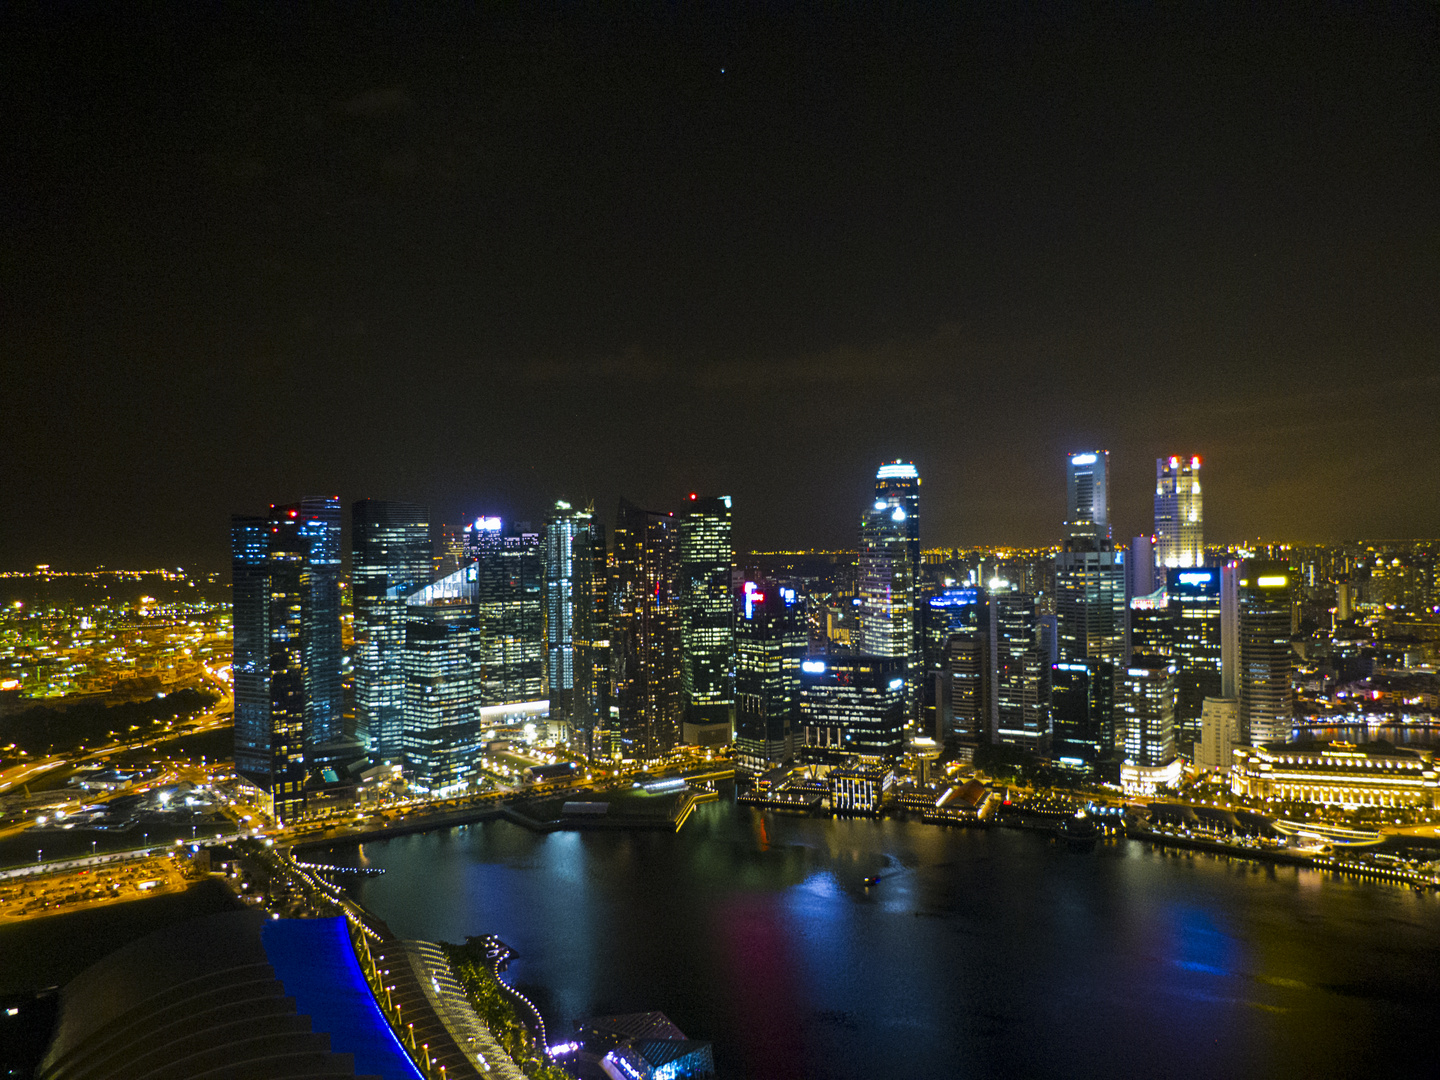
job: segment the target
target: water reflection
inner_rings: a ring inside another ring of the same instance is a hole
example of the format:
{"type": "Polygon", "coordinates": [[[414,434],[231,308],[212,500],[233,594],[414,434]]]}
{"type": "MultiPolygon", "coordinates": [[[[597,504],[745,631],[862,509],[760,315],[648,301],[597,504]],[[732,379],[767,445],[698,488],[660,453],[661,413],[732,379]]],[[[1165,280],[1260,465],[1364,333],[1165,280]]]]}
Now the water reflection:
{"type": "Polygon", "coordinates": [[[363,899],[404,936],[452,940],[493,931],[518,949],[514,980],[541,1006],[556,1033],[586,1014],[659,1008],[694,1037],[711,1039],[724,1077],[901,1077],[1166,1075],[1183,1063],[1188,1076],[1336,1075],[1400,1065],[1413,1034],[1440,1019],[1440,999],[1432,975],[1440,955],[1437,899],[1380,886],[1196,854],[1164,854],[1125,840],[1082,855],[1027,832],[951,830],[901,822],[771,816],[723,802],[703,806],[680,834],[604,833],[533,835],[503,821],[365,846],[364,856],[390,872],[355,884],[363,899]]]}

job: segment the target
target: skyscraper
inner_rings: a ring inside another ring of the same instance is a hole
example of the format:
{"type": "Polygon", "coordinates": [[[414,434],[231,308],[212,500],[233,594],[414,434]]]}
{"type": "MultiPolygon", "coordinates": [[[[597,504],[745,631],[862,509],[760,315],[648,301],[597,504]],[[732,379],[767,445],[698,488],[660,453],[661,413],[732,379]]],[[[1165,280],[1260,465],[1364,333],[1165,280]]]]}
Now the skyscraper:
{"type": "Polygon", "coordinates": [[[671,750],[680,740],[684,705],[681,668],[680,551],[679,524],[674,515],[644,510],[622,498],[616,521],[611,582],[612,685],[615,726],[623,757],[647,760],[671,750]]]}
{"type": "Polygon", "coordinates": [[[428,583],[432,564],[428,509],[413,504],[366,499],[352,503],[352,584],[354,615],[354,685],[357,726],[372,754],[382,759],[398,760],[402,752],[401,740],[405,687],[404,659],[406,610],[403,594],[428,583]]]}
{"type": "Polygon", "coordinates": [[[906,725],[904,663],[892,657],[833,656],[807,658],[800,663],[800,706],[803,752],[806,756],[857,755],[863,760],[875,761],[896,760],[903,752],[906,725]]]}
{"type": "Polygon", "coordinates": [[[1051,719],[1055,755],[1095,766],[1115,755],[1114,734],[1115,671],[1127,662],[1127,608],[1123,553],[1114,551],[1108,493],[1108,451],[1090,451],[1071,454],[1067,461],[1067,536],[1055,564],[1056,629],[1059,663],[1051,666],[1051,719]],[[1099,685],[1108,678],[1109,687],[1099,685]]]}
{"type": "Polygon", "coordinates": [[[500,704],[540,701],[545,698],[547,690],[545,670],[545,617],[543,595],[543,560],[540,534],[530,529],[528,523],[520,523],[502,539],[503,592],[501,631],[503,650],[503,669],[500,704]]]}
{"type": "Polygon", "coordinates": [[[745,582],[735,629],[736,661],[736,763],[741,770],[759,772],[783,761],[793,751],[793,731],[797,718],[800,666],[808,644],[808,635],[797,593],[772,582],[758,583],[745,582]]]}
{"type": "Polygon", "coordinates": [[[1147,595],[1134,595],[1129,603],[1130,663],[1136,663],[1138,658],[1169,660],[1173,655],[1174,642],[1173,615],[1167,589],[1162,587],[1147,595]]]}
{"type": "Polygon", "coordinates": [[[1204,565],[1203,502],[1200,481],[1201,458],[1172,456],[1156,460],[1157,477],[1154,507],[1154,524],[1157,562],[1163,568],[1200,567],[1204,565]]]}
{"type": "Polygon", "coordinates": [[[618,737],[611,739],[614,727],[611,723],[611,680],[610,599],[606,541],[603,525],[592,515],[587,525],[576,531],[573,542],[573,576],[572,593],[574,664],[574,685],[569,716],[571,746],[591,760],[616,757],[620,749],[618,737]]]}
{"type": "Polygon", "coordinates": [[[403,665],[405,680],[404,724],[402,738],[406,770],[416,788],[435,794],[449,794],[469,782],[475,773],[480,747],[480,689],[476,674],[475,654],[479,643],[479,631],[468,604],[444,607],[412,606],[405,630],[403,665]]]}
{"type": "Polygon", "coordinates": [[[1251,560],[1241,564],[1239,572],[1239,684],[1240,722],[1242,737],[1255,747],[1288,739],[1292,725],[1291,676],[1292,665],[1290,568],[1287,563],[1251,560]]]}
{"type": "Polygon", "coordinates": [[[989,742],[998,723],[996,625],[987,590],[974,587],[944,590],[924,603],[925,653],[928,676],[935,684],[936,721],[931,733],[939,744],[973,755],[974,747],[989,742]]]}
{"type": "Polygon", "coordinates": [[[1236,701],[1238,709],[1240,674],[1239,590],[1240,564],[1232,562],[1221,566],[1220,580],[1221,697],[1236,701]]]}
{"type": "Polygon", "coordinates": [[[234,516],[231,525],[233,617],[234,621],[235,753],[237,772],[270,794],[275,813],[283,822],[303,812],[308,755],[342,735],[341,646],[339,612],[339,499],[308,498],[297,504],[271,507],[267,517],[234,516]]]}
{"type": "Polygon", "coordinates": [[[730,583],[735,554],[731,534],[731,496],[703,497],[693,494],[680,518],[682,691],[684,696],[684,742],[699,745],[722,744],[730,741],[736,677],[735,603],[730,583]]]}
{"type": "Polygon", "coordinates": [[[1057,663],[1051,667],[1051,707],[1052,753],[1062,764],[1077,768],[1094,769],[1111,755],[1115,746],[1114,702],[1115,686],[1114,665],[1106,659],[1079,663],[1057,663]]]}
{"type": "MultiPolygon", "coordinates": [[[[1127,575],[1130,598],[1149,595],[1154,592],[1157,586],[1155,543],[1155,537],[1142,535],[1133,538],[1130,543],[1127,575]]],[[[1163,585],[1163,576],[1159,583],[1163,585]]]]}
{"type": "Polygon", "coordinates": [[[475,653],[482,705],[500,704],[503,698],[505,656],[502,629],[505,582],[502,554],[504,543],[502,518],[491,515],[481,515],[463,530],[462,563],[473,571],[468,577],[474,608],[474,616],[481,635],[475,653]]]}
{"type": "Polygon", "coordinates": [[[1173,784],[1180,776],[1180,762],[1176,756],[1174,712],[1177,687],[1174,667],[1160,658],[1153,658],[1150,663],[1128,666],[1123,676],[1117,722],[1117,741],[1123,741],[1124,759],[1121,771],[1122,785],[1130,790],[1152,792],[1161,784],[1173,784]]]}
{"type": "Polygon", "coordinates": [[[1047,742],[1047,703],[1044,693],[1044,673],[1048,668],[1048,662],[1043,661],[1037,642],[1038,628],[1035,597],[1028,592],[997,590],[990,593],[992,618],[996,631],[996,720],[998,741],[1042,752],[1047,742]]]}
{"type": "Polygon", "coordinates": [[[341,596],[342,510],[339,497],[306,497],[295,507],[299,533],[304,552],[304,626],[305,736],[311,748],[320,748],[344,737],[343,643],[340,621],[341,596]]]}
{"type": "Polygon", "coordinates": [[[591,526],[594,512],[588,510],[576,511],[568,501],[556,501],[554,510],[547,521],[544,534],[543,587],[544,594],[547,690],[551,718],[565,724],[568,730],[573,730],[573,703],[575,679],[575,617],[576,537],[591,526]]]}
{"type": "Polygon", "coordinates": [[[1113,542],[1108,491],[1108,451],[1095,451],[1071,454],[1067,464],[1067,548],[1078,550],[1107,550],[1113,542]]]}
{"type": "Polygon", "coordinates": [[[1221,569],[1217,567],[1167,570],[1167,592],[1171,617],[1172,655],[1177,668],[1176,741],[1180,753],[1193,754],[1201,734],[1201,719],[1206,698],[1219,696],[1222,688],[1221,593],[1221,569]]]}
{"type": "Polygon", "coordinates": [[[506,530],[500,517],[482,516],[465,529],[465,558],[474,561],[475,573],[476,616],[480,633],[479,656],[482,702],[486,707],[544,700],[547,690],[545,675],[545,616],[542,579],[543,573],[540,535],[523,523],[506,530]]]}
{"type": "Polygon", "coordinates": [[[232,562],[232,615],[233,637],[232,678],[235,705],[234,726],[236,770],[245,777],[268,776],[270,770],[268,621],[267,606],[270,523],[266,517],[233,515],[230,527],[232,562]]]}
{"type": "Polygon", "coordinates": [[[860,601],[859,648],[864,655],[900,659],[904,670],[907,715],[913,723],[918,718],[922,697],[923,626],[919,608],[920,557],[919,500],[920,477],[914,464],[898,460],[881,466],[877,473],[874,499],[862,516],[857,574],[857,593],[860,601]]]}
{"type": "Polygon", "coordinates": [[[1075,663],[1103,659],[1117,665],[1125,661],[1126,604],[1123,553],[1113,550],[1108,497],[1108,451],[1073,454],[1068,460],[1067,475],[1068,508],[1067,537],[1056,561],[1056,610],[1060,662],[1075,663]]]}

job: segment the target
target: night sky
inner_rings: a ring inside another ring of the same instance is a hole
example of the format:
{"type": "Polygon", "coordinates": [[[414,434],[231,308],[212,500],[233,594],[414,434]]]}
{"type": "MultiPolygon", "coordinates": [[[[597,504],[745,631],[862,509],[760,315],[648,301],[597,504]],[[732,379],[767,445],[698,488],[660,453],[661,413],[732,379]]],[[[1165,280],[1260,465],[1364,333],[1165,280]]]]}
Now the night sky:
{"type": "Polygon", "coordinates": [[[680,5],[648,11],[342,4],[315,15],[296,6],[188,4],[137,11],[42,2],[0,15],[0,567],[226,563],[227,514],[317,493],[424,501],[438,522],[489,511],[539,521],[555,497],[674,508],[690,490],[734,495],[739,547],[850,546],[879,461],[912,457],[922,470],[925,545],[1050,543],[1060,535],[1067,450],[1109,448],[1118,536],[1150,529],[1155,456],[1175,452],[1205,457],[1207,539],[1440,536],[1440,6],[1187,5],[895,11],[680,5]]]}

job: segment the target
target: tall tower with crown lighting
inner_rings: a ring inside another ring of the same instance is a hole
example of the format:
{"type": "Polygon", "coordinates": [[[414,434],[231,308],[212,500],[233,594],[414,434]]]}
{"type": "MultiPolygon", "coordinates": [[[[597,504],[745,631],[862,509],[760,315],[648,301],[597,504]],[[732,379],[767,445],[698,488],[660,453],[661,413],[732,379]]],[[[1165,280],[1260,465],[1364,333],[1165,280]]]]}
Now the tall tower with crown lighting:
{"type": "Polygon", "coordinates": [[[899,460],[881,465],[877,473],[874,498],[862,516],[857,571],[857,596],[859,600],[859,648],[866,655],[904,660],[907,717],[918,720],[923,672],[923,626],[920,618],[919,591],[921,565],[919,488],[922,481],[914,464],[899,460]]]}

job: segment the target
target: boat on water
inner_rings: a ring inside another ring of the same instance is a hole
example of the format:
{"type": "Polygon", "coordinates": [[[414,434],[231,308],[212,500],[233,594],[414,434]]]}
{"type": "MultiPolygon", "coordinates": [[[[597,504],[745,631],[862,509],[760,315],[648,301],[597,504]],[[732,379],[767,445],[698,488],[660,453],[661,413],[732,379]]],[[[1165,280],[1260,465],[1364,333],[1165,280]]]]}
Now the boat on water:
{"type": "Polygon", "coordinates": [[[869,888],[879,883],[881,879],[879,875],[872,875],[863,879],[863,883],[866,888],[869,888]]]}
{"type": "Polygon", "coordinates": [[[1057,836],[1067,844],[1072,850],[1085,851],[1093,850],[1101,832],[1095,821],[1082,807],[1056,829],[1057,836]]]}

